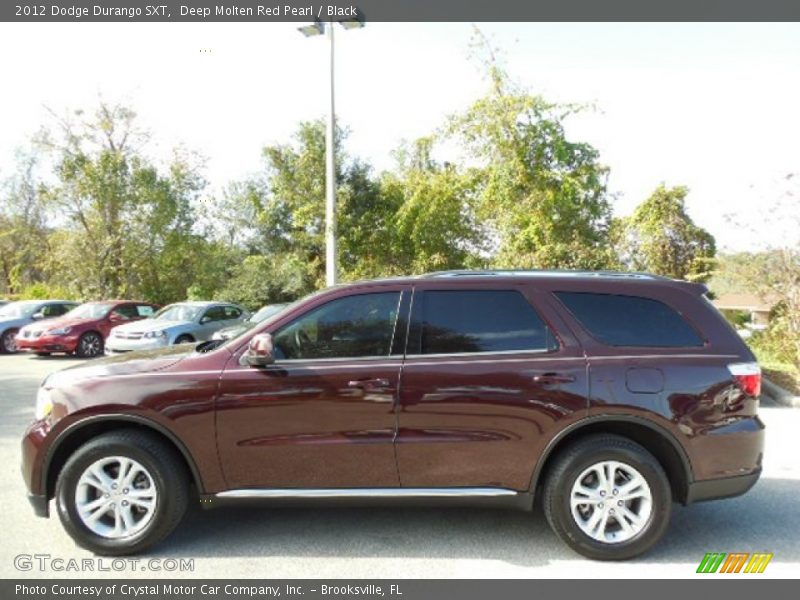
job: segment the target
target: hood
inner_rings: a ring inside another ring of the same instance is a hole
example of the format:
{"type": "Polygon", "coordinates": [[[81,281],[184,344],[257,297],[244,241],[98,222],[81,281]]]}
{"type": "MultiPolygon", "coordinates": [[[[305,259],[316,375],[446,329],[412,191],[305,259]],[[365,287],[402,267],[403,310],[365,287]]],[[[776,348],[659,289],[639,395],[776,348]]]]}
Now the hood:
{"type": "Polygon", "coordinates": [[[31,323],[24,328],[27,330],[42,330],[44,331],[58,328],[69,327],[74,327],[87,324],[96,323],[100,319],[86,318],[70,318],[58,317],[60,318],[44,319],[31,323]]]}
{"type": "Polygon", "coordinates": [[[169,346],[159,349],[133,352],[120,355],[94,359],[90,362],[76,365],[51,374],[44,382],[45,387],[57,387],[80,379],[132,374],[156,371],[164,369],[177,363],[194,352],[194,347],[187,348],[184,344],[179,346],[169,346]]]}
{"type": "Polygon", "coordinates": [[[178,326],[184,326],[192,323],[191,321],[163,320],[149,318],[120,325],[114,328],[115,331],[121,331],[127,333],[135,332],[138,333],[143,333],[151,331],[163,330],[178,326]]]}

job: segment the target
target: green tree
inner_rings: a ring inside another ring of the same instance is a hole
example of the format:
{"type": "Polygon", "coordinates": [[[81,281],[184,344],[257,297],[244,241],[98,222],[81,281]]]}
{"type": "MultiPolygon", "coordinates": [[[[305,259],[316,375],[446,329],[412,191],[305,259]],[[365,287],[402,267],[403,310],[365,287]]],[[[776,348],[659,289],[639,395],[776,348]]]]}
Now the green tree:
{"type": "MultiPolygon", "coordinates": [[[[421,138],[410,148],[402,148],[397,152],[398,166],[396,172],[384,174],[381,183],[383,203],[392,213],[387,220],[390,226],[380,233],[384,255],[383,274],[422,273],[431,271],[464,268],[478,263],[483,245],[482,229],[477,225],[476,209],[477,197],[476,192],[480,173],[473,169],[462,171],[450,164],[439,165],[431,156],[434,138],[421,138]]],[[[381,247],[380,239],[371,247],[381,247]]]]}
{"type": "Polygon", "coordinates": [[[611,214],[606,188],[607,168],[599,163],[598,151],[589,144],[568,140],[565,131],[565,120],[582,107],[555,104],[514,86],[491,54],[487,66],[491,86],[489,94],[473,103],[466,111],[451,117],[445,134],[466,150],[468,160],[478,164],[482,172],[478,195],[477,215],[486,228],[486,236],[494,245],[492,264],[499,267],[550,268],[602,268],[614,263],[609,247],[608,230],[611,214]]]}
{"type": "Polygon", "coordinates": [[[34,153],[19,153],[17,172],[5,182],[0,191],[0,291],[10,294],[19,294],[24,288],[40,281],[43,276],[42,269],[42,262],[48,251],[48,233],[46,225],[46,214],[42,196],[41,184],[37,176],[37,159],[34,153]]]}
{"type": "Polygon", "coordinates": [[[709,279],[714,269],[715,243],[712,235],[694,223],[686,212],[685,201],[688,189],[682,186],[668,188],[662,183],[648,199],[638,206],[632,216],[616,221],[614,228],[615,243],[620,262],[629,270],[644,271],[679,279],[703,282],[709,279]]]}
{"type": "MultiPolygon", "coordinates": [[[[137,297],[164,303],[185,298],[188,287],[198,284],[198,278],[221,277],[218,249],[210,248],[195,226],[195,210],[205,183],[191,154],[177,152],[166,169],[160,170],[142,154],[149,135],[136,127],[135,114],[130,108],[101,103],[96,112],[88,116],[81,111],[60,121],[58,134],[46,134],[41,141],[53,154],[56,182],[46,191],[50,204],[60,217],[62,226],[51,236],[50,274],[54,280],[74,288],[79,295],[92,298],[137,297]]],[[[205,280],[201,285],[212,288],[216,285],[205,280]]]]}

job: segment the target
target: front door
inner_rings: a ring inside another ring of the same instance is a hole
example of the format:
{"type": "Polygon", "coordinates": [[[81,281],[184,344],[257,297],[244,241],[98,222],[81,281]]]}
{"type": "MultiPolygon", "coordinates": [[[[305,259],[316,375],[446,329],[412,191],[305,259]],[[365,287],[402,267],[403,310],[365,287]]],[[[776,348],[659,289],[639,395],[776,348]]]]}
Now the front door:
{"type": "Polygon", "coordinates": [[[562,324],[559,316],[545,305],[534,308],[535,293],[524,286],[482,285],[479,290],[426,282],[415,287],[407,354],[402,376],[398,435],[396,449],[402,487],[489,487],[528,491],[534,468],[548,440],[562,427],[587,415],[587,365],[580,346],[562,324]]]}
{"type": "Polygon", "coordinates": [[[396,431],[395,407],[402,360],[402,348],[395,338],[402,306],[403,288],[389,287],[376,292],[348,295],[319,303],[289,322],[278,322],[273,333],[276,361],[271,367],[259,368],[239,365],[236,354],[222,374],[217,410],[217,430],[219,454],[229,488],[344,488],[395,487],[399,485],[393,443],[396,431]]]}

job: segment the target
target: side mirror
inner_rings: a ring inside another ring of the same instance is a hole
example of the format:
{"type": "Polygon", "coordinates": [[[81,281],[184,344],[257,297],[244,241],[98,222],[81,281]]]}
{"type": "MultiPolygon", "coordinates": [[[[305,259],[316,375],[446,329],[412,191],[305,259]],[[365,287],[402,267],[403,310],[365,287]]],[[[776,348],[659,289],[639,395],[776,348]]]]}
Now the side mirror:
{"type": "Polygon", "coordinates": [[[117,323],[122,321],[125,320],[122,315],[115,313],[111,313],[109,316],[109,321],[113,323],[117,323]]]}
{"type": "Polygon", "coordinates": [[[37,312],[30,316],[34,320],[40,320],[45,318],[44,314],[41,312],[37,312]]]}
{"type": "Polygon", "coordinates": [[[211,318],[207,316],[203,316],[200,321],[200,324],[205,324],[211,321],[211,318]]]}
{"type": "Polygon", "coordinates": [[[242,356],[239,363],[253,367],[260,367],[267,366],[275,362],[273,341],[271,334],[266,333],[256,335],[252,338],[246,351],[242,356]]]}

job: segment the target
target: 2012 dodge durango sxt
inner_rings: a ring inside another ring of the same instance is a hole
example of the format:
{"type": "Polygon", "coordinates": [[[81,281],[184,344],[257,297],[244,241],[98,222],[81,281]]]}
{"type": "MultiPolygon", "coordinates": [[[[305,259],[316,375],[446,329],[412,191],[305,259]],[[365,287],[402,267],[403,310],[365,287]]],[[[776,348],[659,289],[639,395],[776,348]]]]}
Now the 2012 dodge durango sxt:
{"type": "Polygon", "coordinates": [[[752,353],[705,298],[705,286],[642,274],[486,271],[441,273],[333,287],[306,298],[235,339],[112,357],[55,373],[44,381],[38,393],[36,415],[23,440],[23,472],[36,513],[46,516],[53,497],[62,524],[79,545],[108,556],[135,553],[165,538],[179,522],[191,501],[206,507],[255,500],[276,504],[347,501],[362,504],[396,502],[481,504],[530,510],[539,494],[550,526],[574,550],[594,559],[624,559],[646,552],[666,531],[673,504],[739,495],[754,485],[761,471],[764,428],[757,414],[761,375],[752,353]]]}

